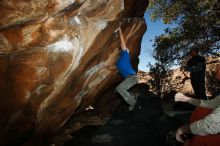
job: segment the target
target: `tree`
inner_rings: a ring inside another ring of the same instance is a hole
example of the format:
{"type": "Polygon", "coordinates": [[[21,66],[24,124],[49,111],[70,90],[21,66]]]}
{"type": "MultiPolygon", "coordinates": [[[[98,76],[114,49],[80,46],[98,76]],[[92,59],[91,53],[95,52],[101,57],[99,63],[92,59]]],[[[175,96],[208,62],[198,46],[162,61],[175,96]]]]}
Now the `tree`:
{"type": "Polygon", "coordinates": [[[154,48],[154,57],[157,62],[153,65],[150,64],[150,71],[149,73],[152,78],[150,82],[153,89],[158,95],[161,95],[161,92],[165,89],[166,84],[169,83],[170,67],[176,63],[182,65],[186,60],[187,52],[193,48],[197,48],[204,55],[213,55],[220,56],[219,52],[220,50],[220,18],[220,4],[219,0],[151,0],[147,11],[149,12],[153,20],[163,19],[164,23],[175,23],[176,27],[172,29],[166,28],[165,33],[155,38],[154,48]]]}
{"type": "Polygon", "coordinates": [[[153,57],[156,61],[155,65],[149,64],[150,71],[149,69],[149,75],[153,78],[148,81],[151,86],[151,88],[155,94],[156,93],[159,97],[160,96],[162,95],[165,88],[166,87],[171,87],[168,76],[169,77],[170,77],[172,72],[168,69],[172,66],[173,63],[170,62],[170,60],[169,56],[166,51],[160,50],[160,52],[156,52],[159,50],[154,50],[154,54],[153,57]],[[169,85],[166,84],[168,83],[169,85]]]}
{"type": "Polygon", "coordinates": [[[164,23],[176,23],[177,27],[173,29],[166,29],[165,33],[155,39],[155,49],[158,53],[162,52],[166,52],[169,56],[169,61],[174,62],[175,59],[181,64],[187,54],[187,53],[191,48],[196,47],[204,54],[208,55],[210,54],[219,55],[220,43],[219,39],[220,37],[220,18],[219,20],[220,12],[220,5],[218,0],[152,0],[149,7],[148,12],[150,13],[153,20],[159,19],[163,19],[164,23]]]}

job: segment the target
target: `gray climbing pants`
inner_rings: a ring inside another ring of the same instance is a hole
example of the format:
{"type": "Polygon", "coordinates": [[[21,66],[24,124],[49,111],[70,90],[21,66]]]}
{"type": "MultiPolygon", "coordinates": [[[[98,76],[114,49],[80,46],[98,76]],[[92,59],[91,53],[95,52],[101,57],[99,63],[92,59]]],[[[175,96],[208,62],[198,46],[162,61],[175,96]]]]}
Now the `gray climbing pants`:
{"type": "Polygon", "coordinates": [[[131,95],[128,91],[130,88],[139,83],[139,77],[137,75],[134,75],[130,76],[126,78],[118,85],[116,89],[117,91],[122,97],[126,102],[128,104],[131,106],[133,106],[137,103],[136,102],[137,99],[131,95]]]}

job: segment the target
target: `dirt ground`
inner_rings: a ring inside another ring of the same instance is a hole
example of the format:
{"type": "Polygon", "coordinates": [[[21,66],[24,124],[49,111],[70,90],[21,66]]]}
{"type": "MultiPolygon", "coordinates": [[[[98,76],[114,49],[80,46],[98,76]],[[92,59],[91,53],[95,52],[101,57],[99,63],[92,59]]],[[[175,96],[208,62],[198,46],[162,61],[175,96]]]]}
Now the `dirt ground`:
{"type": "Polygon", "coordinates": [[[134,110],[130,112],[128,110],[128,106],[123,102],[120,107],[114,112],[112,117],[107,121],[105,125],[99,126],[87,126],[72,135],[73,139],[64,145],[67,146],[177,146],[181,144],[175,141],[175,131],[183,122],[181,116],[178,120],[178,117],[169,117],[165,115],[161,106],[161,102],[160,98],[149,92],[146,94],[138,96],[138,100],[134,110]]]}

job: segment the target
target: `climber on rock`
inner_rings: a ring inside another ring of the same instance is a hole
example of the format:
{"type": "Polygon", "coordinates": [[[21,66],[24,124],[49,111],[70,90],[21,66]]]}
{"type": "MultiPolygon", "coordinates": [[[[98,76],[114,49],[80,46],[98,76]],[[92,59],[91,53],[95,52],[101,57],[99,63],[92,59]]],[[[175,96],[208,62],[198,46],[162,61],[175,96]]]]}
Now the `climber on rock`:
{"type": "MultiPolygon", "coordinates": [[[[115,31],[119,32],[120,39],[121,43],[121,52],[116,64],[120,74],[125,78],[117,87],[116,90],[129,105],[129,111],[131,111],[133,110],[137,100],[135,96],[134,98],[128,91],[128,89],[129,89],[135,85],[139,83],[139,78],[136,73],[134,69],[132,67],[130,60],[129,50],[126,45],[127,38],[125,41],[122,31],[120,27],[115,31]]],[[[128,36],[132,35],[129,32],[128,36]]],[[[134,27],[134,25],[132,28],[133,31],[134,27]]],[[[130,32],[132,32],[131,30],[130,32]]]]}

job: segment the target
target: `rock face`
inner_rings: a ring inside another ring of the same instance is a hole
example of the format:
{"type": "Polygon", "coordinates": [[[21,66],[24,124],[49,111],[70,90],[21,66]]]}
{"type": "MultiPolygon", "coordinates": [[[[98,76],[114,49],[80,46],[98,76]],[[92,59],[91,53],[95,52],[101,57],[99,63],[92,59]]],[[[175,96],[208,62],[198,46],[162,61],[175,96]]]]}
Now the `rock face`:
{"type": "Polygon", "coordinates": [[[58,130],[74,115],[81,112],[90,105],[102,105],[99,99],[110,98],[116,95],[112,93],[104,97],[104,93],[115,87],[122,79],[119,75],[117,70],[115,64],[120,52],[120,44],[118,35],[114,32],[118,27],[120,22],[122,22],[122,29],[128,42],[133,66],[137,66],[141,39],[143,34],[146,29],[146,25],[142,17],[148,4],[147,0],[45,0],[33,0],[29,1],[25,0],[1,0],[0,3],[0,105],[0,145],[30,145],[49,136],[58,130]]]}

